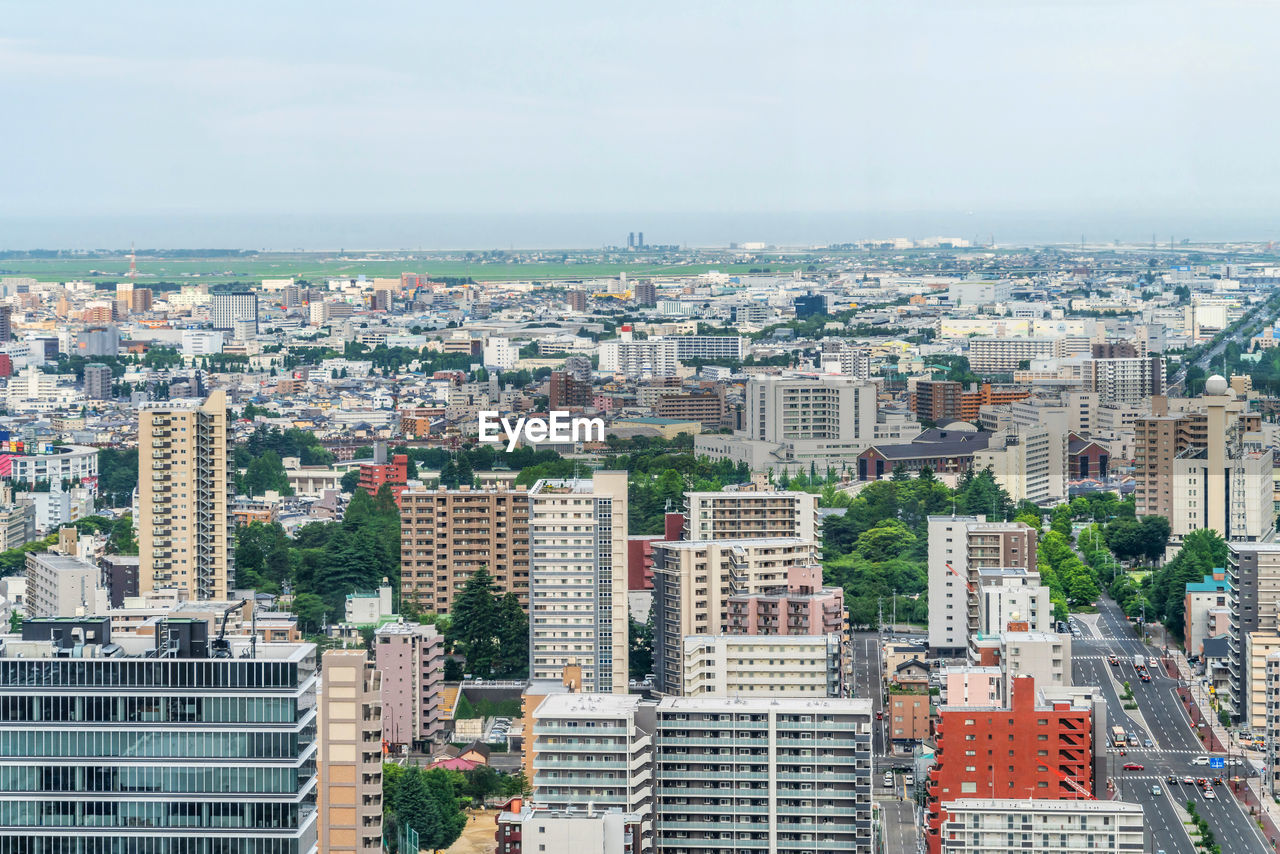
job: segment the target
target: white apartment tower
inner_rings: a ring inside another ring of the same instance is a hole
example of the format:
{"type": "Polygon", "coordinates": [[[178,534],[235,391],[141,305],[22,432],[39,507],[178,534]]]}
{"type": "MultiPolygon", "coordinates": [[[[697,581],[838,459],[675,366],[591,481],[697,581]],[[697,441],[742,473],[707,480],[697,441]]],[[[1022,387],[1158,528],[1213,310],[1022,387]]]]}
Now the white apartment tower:
{"type": "Polygon", "coordinates": [[[623,471],[597,471],[590,479],[540,480],[530,492],[530,674],[532,678],[560,678],[565,665],[576,664],[582,667],[584,690],[599,693],[627,693],[628,683],[627,540],[627,473],[623,471]]]}
{"type": "Polygon", "coordinates": [[[224,331],[235,331],[237,322],[251,322],[253,334],[257,333],[258,313],[258,295],[252,292],[237,292],[233,293],[212,294],[210,301],[210,316],[213,329],[224,331]]]}
{"type": "Polygon", "coordinates": [[[685,537],[690,540],[741,539],[767,537],[796,537],[812,540],[818,540],[819,529],[816,494],[797,491],[766,491],[736,490],[730,491],[686,493],[686,508],[685,537]]]}
{"type": "Polygon", "coordinates": [[[147,404],[139,410],[139,472],[138,497],[139,593],[173,590],[180,599],[226,599],[233,574],[235,533],[230,504],[235,492],[225,393],[218,389],[205,400],[177,400],[147,404]]]}

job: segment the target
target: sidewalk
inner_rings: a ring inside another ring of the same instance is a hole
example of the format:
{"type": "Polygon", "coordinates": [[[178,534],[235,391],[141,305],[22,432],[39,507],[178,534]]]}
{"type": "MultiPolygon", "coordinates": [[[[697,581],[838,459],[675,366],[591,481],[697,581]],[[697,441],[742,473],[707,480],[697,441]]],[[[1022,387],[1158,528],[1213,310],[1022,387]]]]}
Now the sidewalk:
{"type": "MultiPolygon", "coordinates": [[[[1197,732],[1210,752],[1228,752],[1265,765],[1265,756],[1259,751],[1244,749],[1221,724],[1213,710],[1207,707],[1207,696],[1191,689],[1197,679],[1184,655],[1180,651],[1172,650],[1162,654],[1161,660],[1168,675],[1182,680],[1177,691],[1197,732]]],[[[1228,786],[1238,801],[1248,808],[1250,816],[1262,820],[1264,834],[1272,843],[1272,847],[1280,851],[1280,805],[1264,791],[1262,777],[1245,776],[1243,786],[1237,781],[1228,786]]]]}

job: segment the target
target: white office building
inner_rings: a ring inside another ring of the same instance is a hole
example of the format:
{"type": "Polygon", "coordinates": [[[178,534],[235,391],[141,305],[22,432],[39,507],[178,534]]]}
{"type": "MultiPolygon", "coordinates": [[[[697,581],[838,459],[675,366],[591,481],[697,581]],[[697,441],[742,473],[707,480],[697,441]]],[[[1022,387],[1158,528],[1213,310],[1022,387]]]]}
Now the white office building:
{"type": "Polygon", "coordinates": [[[210,318],[214,329],[229,332],[236,331],[236,321],[252,321],[254,334],[257,332],[258,312],[258,295],[252,292],[237,292],[233,293],[214,293],[210,299],[210,318]]]}

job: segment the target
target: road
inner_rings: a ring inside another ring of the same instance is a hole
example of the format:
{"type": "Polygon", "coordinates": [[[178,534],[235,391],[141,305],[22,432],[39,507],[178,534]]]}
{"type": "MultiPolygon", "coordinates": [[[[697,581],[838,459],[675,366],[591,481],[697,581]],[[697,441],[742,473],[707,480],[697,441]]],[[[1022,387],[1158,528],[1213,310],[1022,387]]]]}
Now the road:
{"type": "MultiPolygon", "coordinates": [[[[1256,315],[1276,311],[1276,306],[1271,304],[1273,297],[1247,311],[1244,316],[1230,328],[1230,335],[1224,335],[1220,342],[1202,356],[1194,361],[1195,365],[1211,373],[1209,367],[1213,359],[1223,352],[1228,343],[1234,342],[1238,344],[1243,342],[1243,330],[1252,323],[1256,315]]],[[[1176,373],[1172,381],[1169,385],[1170,389],[1182,387],[1186,377],[1187,367],[1185,363],[1176,373]]]]}
{"type": "Polygon", "coordinates": [[[1246,812],[1224,786],[1214,787],[1216,798],[1207,800],[1197,785],[1166,784],[1167,775],[1211,777],[1210,769],[1192,764],[1195,757],[1209,754],[1195,733],[1175,690],[1179,681],[1167,677],[1159,666],[1148,668],[1153,681],[1143,684],[1132,665],[1135,654],[1150,658],[1151,650],[1142,645],[1115,602],[1100,599],[1096,631],[1086,624],[1082,627],[1083,636],[1073,639],[1073,680],[1076,685],[1099,685],[1106,696],[1108,712],[1107,728],[1120,724],[1127,732],[1152,741],[1154,748],[1127,748],[1123,757],[1109,747],[1106,775],[1116,783],[1121,799],[1143,804],[1154,849],[1195,854],[1175,805],[1193,801],[1226,851],[1263,853],[1270,850],[1246,812]],[[1120,698],[1124,680],[1129,682],[1138,710],[1125,712],[1120,698]],[[1145,765],[1142,771],[1124,772],[1122,765],[1131,762],[1145,765]],[[1108,665],[1107,656],[1114,653],[1120,662],[1118,666],[1108,665]]]}
{"type": "Polygon", "coordinates": [[[917,854],[921,840],[918,831],[918,824],[913,803],[908,800],[880,801],[882,816],[882,836],[884,844],[882,850],[887,854],[917,854]]]}

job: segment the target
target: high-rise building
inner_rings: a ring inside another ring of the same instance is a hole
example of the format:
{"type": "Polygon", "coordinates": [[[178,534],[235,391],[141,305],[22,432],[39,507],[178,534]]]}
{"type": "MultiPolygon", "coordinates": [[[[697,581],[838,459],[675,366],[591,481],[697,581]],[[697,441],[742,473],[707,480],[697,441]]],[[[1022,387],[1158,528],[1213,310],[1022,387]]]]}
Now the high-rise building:
{"type": "Polygon", "coordinates": [[[657,301],[656,297],[657,295],[656,287],[653,281],[649,280],[641,280],[636,282],[634,289],[634,298],[637,305],[642,306],[655,306],[657,301]]]}
{"type": "Polygon", "coordinates": [[[584,690],[600,693],[626,693],[628,687],[627,536],[628,487],[626,471],[596,471],[591,479],[539,480],[530,492],[530,675],[534,678],[559,678],[566,665],[581,665],[584,690]]]}
{"type": "Polygon", "coordinates": [[[224,331],[235,331],[237,321],[251,321],[253,325],[253,334],[257,333],[258,313],[258,296],[255,292],[214,293],[210,299],[210,315],[213,329],[224,331]]]}
{"type": "Polygon", "coordinates": [[[791,565],[787,570],[785,585],[760,590],[735,593],[727,599],[727,617],[725,631],[731,634],[764,635],[816,635],[834,633],[845,636],[847,632],[847,617],[843,589],[839,587],[823,587],[821,565],[791,565]]]}
{"type": "Polygon", "coordinates": [[[379,854],[382,850],[382,786],[383,730],[381,718],[381,677],[364,650],[328,650],[322,656],[323,691],[319,705],[319,850],[325,854],[379,854]]]}
{"type": "Polygon", "coordinates": [[[724,850],[763,852],[842,851],[869,854],[874,850],[872,823],[872,706],[868,699],[734,698],[672,697],[659,702],[654,747],[656,794],[654,805],[655,842],[659,851],[681,851],[687,854],[721,854],[724,850]]]}
{"type": "Polygon", "coordinates": [[[151,310],[153,302],[153,291],[149,288],[134,288],[131,295],[130,308],[133,313],[143,313],[151,310]]]}
{"type": "MultiPolygon", "coordinates": [[[[633,694],[561,693],[547,695],[535,711],[532,789],[535,804],[552,809],[581,808],[585,805],[615,807],[639,817],[645,838],[651,835],[653,808],[653,736],[656,719],[656,704],[633,694]]],[[[652,839],[648,837],[639,851],[653,851],[652,839]]]]}
{"type": "Polygon", "coordinates": [[[961,799],[1072,800],[1091,801],[1094,797],[1094,771],[1095,747],[1105,756],[1103,733],[1105,702],[1087,695],[1093,689],[1037,693],[1036,679],[1029,677],[1014,678],[1009,707],[941,706],[938,711],[936,765],[929,771],[926,841],[930,854],[940,854],[950,803],[961,799]],[[978,750],[973,746],[979,743],[997,748],[978,750]]]}
{"type": "Polygon", "coordinates": [[[232,448],[227,432],[228,423],[225,392],[217,390],[205,400],[175,400],[145,404],[139,411],[139,475],[138,494],[139,593],[161,590],[174,590],[180,598],[226,600],[233,573],[234,553],[234,521],[230,507],[235,493],[232,448]]]}
{"type": "Polygon", "coordinates": [[[1225,574],[1227,605],[1230,611],[1229,635],[1230,665],[1230,694],[1224,699],[1239,720],[1252,701],[1248,688],[1246,647],[1248,638],[1256,633],[1275,634],[1280,631],[1280,543],[1229,543],[1228,560],[1225,574]]]}
{"type": "Polygon", "coordinates": [[[685,636],[722,634],[729,631],[729,601],[735,595],[767,592],[786,587],[793,567],[813,566],[817,545],[811,540],[796,538],[762,538],[758,539],[653,542],[654,568],[653,583],[654,669],[657,690],[677,695],[681,690],[683,644],[685,636]]]}
{"type": "Polygon", "coordinates": [[[1021,362],[1043,358],[1062,358],[1065,354],[1063,337],[1021,337],[999,338],[970,338],[968,356],[972,370],[980,375],[999,374],[1011,374],[1018,369],[1021,362]]]}
{"type": "Polygon", "coordinates": [[[586,312],[587,296],[583,290],[571,289],[566,292],[566,302],[570,310],[576,312],[586,312]]]}
{"type": "Polygon", "coordinates": [[[84,385],[86,398],[92,400],[109,400],[112,396],[112,371],[109,366],[99,363],[92,363],[84,366],[84,385]]]}
{"type": "Polygon", "coordinates": [[[621,373],[633,378],[676,376],[679,365],[674,339],[655,338],[636,340],[630,326],[625,325],[620,328],[620,338],[601,342],[599,357],[599,371],[606,373],[621,373]]]}
{"type": "Polygon", "coordinates": [[[13,307],[8,304],[0,304],[0,343],[6,343],[13,340],[12,329],[12,317],[13,307]]]}
{"type": "Polygon", "coordinates": [[[314,792],[316,769],[316,653],[313,644],[258,643],[253,658],[245,640],[224,653],[212,649],[205,619],[160,622],[155,639],[111,637],[109,618],[30,620],[23,625],[22,640],[4,645],[0,670],[0,743],[6,762],[0,773],[7,794],[0,812],[0,851],[99,854],[106,852],[272,852],[276,854],[308,854],[317,850],[317,821],[314,792]]]}
{"type": "Polygon", "coordinates": [[[1050,600],[1050,589],[1042,584],[1038,571],[1019,568],[986,568],[978,570],[978,633],[993,635],[1006,631],[1010,622],[1026,622],[1029,631],[1048,632],[1053,629],[1053,606],[1050,600]]]}
{"type": "Polygon", "coordinates": [[[1048,800],[962,798],[948,803],[946,832],[940,836],[939,854],[1023,854],[1031,843],[1036,854],[1072,854],[1086,850],[1100,854],[1121,854],[1143,850],[1146,846],[1144,809],[1141,804],[1110,800],[1048,800]]]}
{"type": "Polygon", "coordinates": [[[876,393],[874,385],[839,375],[791,374],[783,375],[753,376],[746,385],[746,428],[749,439],[792,446],[798,456],[801,451],[856,452],[862,450],[873,441],[876,419],[876,393]]]}
{"type": "Polygon", "coordinates": [[[716,492],[686,492],[685,539],[698,540],[742,539],[772,537],[796,537],[815,541],[820,539],[816,494],[797,491],[777,491],[725,490],[716,492]]]}
{"type": "Polygon", "coordinates": [[[1085,389],[1096,393],[1101,403],[1124,403],[1134,405],[1146,405],[1152,396],[1164,394],[1165,370],[1164,359],[1157,355],[1143,358],[1092,358],[1086,364],[1085,389]]]}
{"type": "Polygon", "coordinates": [[[929,626],[929,646],[934,649],[961,652],[967,648],[970,635],[980,629],[979,586],[979,570],[997,568],[1021,568],[1030,572],[1036,569],[1036,531],[1025,523],[986,522],[975,516],[932,516],[928,518],[929,626]]]}
{"type": "MultiPolygon", "coordinates": [[[[577,854],[640,854],[646,844],[641,817],[615,808],[599,809],[590,804],[583,808],[548,809],[522,803],[518,798],[514,803],[515,811],[503,812],[495,816],[497,851],[503,854],[532,854],[536,852],[562,851],[577,854]]],[[[648,850],[652,850],[651,840],[648,850]]]]}
{"type": "Polygon", "coordinates": [[[443,689],[443,637],[434,625],[401,622],[383,624],[375,630],[375,664],[382,677],[382,722],[383,738],[391,745],[412,745],[422,747],[438,741],[442,735],[441,708],[443,689]]]}
{"type": "Polygon", "coordinates": [[[682,650],[683,668],[681,691],[684,697],[842,697],[847,693],[843,662],[841,634],[832,633],[827,635],[731,635],[685,636],[682,650]]]}
{"type": "Polygon", "coordinates": [[[793,301],[796,318],[801,319],[825,315],[827,311],[827,301],[825,295],[811,293],[795,297],[793,301]]]}
{"type": "Polygon", "coordinates": [[[403,601],[412,603],[424,613],[448,613],[455,598],[475,572],[483,567],[493,576],[498,594],[515,593],[527,612],[529,600],[529,492],[523,485],[513,488],[412,489],[401,494],[401,589],[403,601]]]}
{"type": "Polygon", "coordinates": [[[554,371],[549,377],[549,409],[554,410],[563,410],[573,408],[586,408],[592,406],[593,400],[593,390],[590,380],[583,381],[576,378],[566,371],[554,371]]]}

